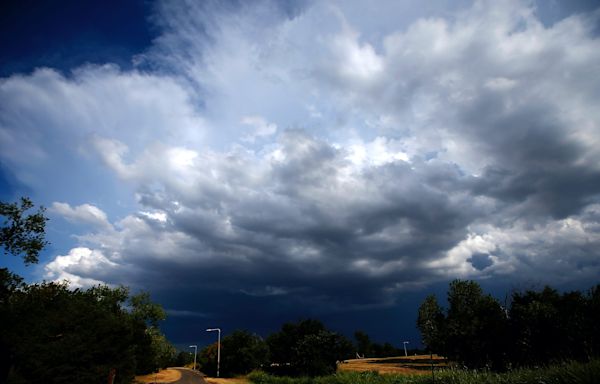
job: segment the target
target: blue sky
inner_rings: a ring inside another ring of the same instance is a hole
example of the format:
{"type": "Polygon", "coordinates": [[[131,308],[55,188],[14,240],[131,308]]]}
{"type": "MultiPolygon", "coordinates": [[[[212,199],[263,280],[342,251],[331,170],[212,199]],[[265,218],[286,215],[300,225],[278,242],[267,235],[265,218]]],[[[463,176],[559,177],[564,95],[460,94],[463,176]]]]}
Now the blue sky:
{"type": "Polygon", "coordinates": [[[414,324],[418,305],[429,292],[443,296],[448,282],[455,278],[475,279],[501,299],[511,290],[549,284],[564,289],[586,289],[598,282],[600,230],[600,93],[599,6],[591,1],[441,1],[359,1],[143,2],[7,2],[0,23],[0,196],[6,201],[25,195],[49,209],[48,237],[51,243],[36,266],[24,267],[18,258],[3,257],[1,263],[33,281],[68,279],[74,287],[105,283],[150,291],[171,315],[163,327],[169,338],[180,345],[210,342],[203,329],[220,325],[225,332],[242,327],[266,335],[285,321],[314,316],[346,334],[362,328],[380,342],[419,341],[414,324]]]}

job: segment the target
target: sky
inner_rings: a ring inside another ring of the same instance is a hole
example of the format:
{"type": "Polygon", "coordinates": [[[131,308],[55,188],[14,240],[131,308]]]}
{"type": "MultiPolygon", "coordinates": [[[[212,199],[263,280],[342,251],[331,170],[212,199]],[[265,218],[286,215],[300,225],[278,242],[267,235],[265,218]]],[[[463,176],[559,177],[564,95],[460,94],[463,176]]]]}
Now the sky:
{"type": "Polygon", "coordinates": [[[562,290],[586,290],[600,281],[600,3],[592,1],[253,1],[10,1],[3,3],[0,15],[0,197],[7,202],[26,196],[46,208],[48,245],[37,265],[25,266],[17,257],[3,256],[0,263],[33,282],[68,280],[74,288],[98,284],[127,285],[135,292],[146,290],[170,315],[161,328],[178,347],[214,341],[204,329],[219,326],[225,334],[242,327],[265,337],[286,322],[312,317],[349,336],[360,328],[380,342],[420,344],[415,324],[417,307],[429,293],[443,299],[450,280],[474,279],[501,301],[514,289],[540,288],[547,283],[562,290]]]}

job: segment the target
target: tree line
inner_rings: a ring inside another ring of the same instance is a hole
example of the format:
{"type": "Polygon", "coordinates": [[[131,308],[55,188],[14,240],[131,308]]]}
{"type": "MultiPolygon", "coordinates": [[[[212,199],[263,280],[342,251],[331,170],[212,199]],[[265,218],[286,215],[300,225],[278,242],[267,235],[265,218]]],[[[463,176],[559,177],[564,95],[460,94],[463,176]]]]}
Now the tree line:
{"type": "Polygon", "coordinates": [[[440,354],[468,368],[487,368],[500,371],[515,367],[538,366],[570,360],[587,361],[600,355],[600,284],[585,292],[577,291],[561,293],[548,286],[540,290],[515,291],[507,298],[507,302],[503,305],[491,295],[484,293],[479,284],[473,281],[456,280],[450,283],[447,295],[448,308],[442,308],[434,295],[428,296],[419,308],[417,326],[421,333],[423,342],[431,352],[440,354]]]}
{"type": "MultiPolygon", "coordinates": [[[[264,338],[245,330],[237,330],[224,337],[221,342],[221,364],[220,368],[221,376],[234,376],[248,373],[256,369],[260,369],[272,374],[290,376],[321,376],[335,373],[339,361],[356,357],[357,352],[364,357],[377,357],[396,356],[405,352],[388,343],[380,344],[372,342],[367,334],[362,331],[355,332],[355,343],[343,335],[330,330],[320,321],[313,319],[306,319],[293,323],[284,323],[280,330],[264,338]]],[[[217,342],[201,350],[199,360],[201,371],[210,376],[215,376],[217,367],[217,342]]]]}
{"type": "MultiPolygon", "coordinates": [[[[113,288],[101,285],[86,289],[72,289],[67,282],[46,282],[35,284],[25,284],[23,278],[5,268],[0,268],[0,382],[15,383],[106,383],[111,372],[115,375],[114,382],[131,384],[135,374],[151,373],[160,367],[171,365],[176,355],[176,350],[159,330],[157,323],[165,318],[165,311],[157,304],[152,302],[148,293],[132,295],[126,287],[113,288]]],[[[46,218],[43,207],[32,213],[33,202],[23,197],[19,203],[0,203],[0,215],[5,218],[0,231],[0,245],[4,248],[4,253],[22,257],[25,264],[37,263],[40,251],[46,246],[45,233],[46,218]]]]}

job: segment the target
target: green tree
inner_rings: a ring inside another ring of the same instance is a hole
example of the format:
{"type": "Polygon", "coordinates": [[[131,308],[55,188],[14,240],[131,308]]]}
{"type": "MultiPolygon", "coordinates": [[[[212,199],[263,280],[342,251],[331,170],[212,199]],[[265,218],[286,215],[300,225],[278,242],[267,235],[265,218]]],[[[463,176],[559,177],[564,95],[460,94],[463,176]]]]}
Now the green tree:
{"type": "Polygon", "coordinates": [[[356,341],[356,348],[358,354],[364,357],[372,357],[372,349],[373,345],[368,334],[360,330],[354,332],[354,337],[356,341]]]}
{"type": "Polygon", "coordinates": [[[421,305],[418,310],[417,327],[421,333],[423,342],[429,351],[437,353],[444,353],[445,343],[445,316],[442,309],[438,303],[436,297],[433,295],[429,295],[421,305]]]}
{"type": "Polygon", "coordinates": [[[35,213],[29,214],[25,214],[35,206],[29,198],[21,197],[20,204],[0,202],[0,216],[4,216],[4,221],[0,231],[0,244],[4,249],[4,253],[23,257],[25,264],[37,263],[41,250],[48,244],[45,240],[45,226],[47,219],[44,214],[46,208],[40,207],[35,213]]]}
{"type": "Polygon", "coordinates": [[[206,374],[213,377],[216,376],[217,367],[218,345],[215,341],[215,343],[209,345],[204,348],[199,352],[198,361],[201,371],[206,374]]]}
{"type": "Polygon", "coordinates": [[[505,313],[498,301],[489,295],[484,295],[480,285],[473,281],[455,280],[449,284],[448,299],[449,307],[446,320],[445,333],[446,333],[445,348],[446,353],[449,358],[459,362],[468,367],[475,368],[487,367],[497,369],[502,369],[504,365],[507,337],[507,321],[505,313]]]}
{"type": "Polygon", "coordinates": [[[12,370],[9,376],[9,381],[28,383],[42,382],[49,383],[81,382],[94,383],[104,383],[109,372],[113,368],[117,370],[117,383],[129,383],[133,376],[135,365],[135,358],[132,350],[134,345],[129,315],[120,308],[128,295],[124,288],[111,289],[107,287],[98,287],[86,290],[70,290],[66,283],[44,283],[29,285],[10,296],[10,305],[8,339],[13,362],[12,370]]]}
{"type": "Polygon", "coordinates": [[[181,351],[177,353],[177,354],[174,361],[173,366],[179,367],[183,367],[189,364],[193,364],[193,353],[181,351]]]}
{"type": "Polygon", "coordinates": [[[150,294],[147,292],[142,292],[138,294],[130,297],[129,302],[131,309],[131,313],[134,318],[152,327],[158,327],[158,322],[166,319],[166,313],[160,304],[158,304],[151,301],[150,294]]]}
{"type": "Polygon", "coordinates": [[[328,330],[320,321],[310,319],[301,321],[297,324],[289,323],[283,325],[280,332],[270,335],[267,339],[271,355],[271,362],[275,363],[281,368],[275,373],[280,373],[296,375],[315,376],[330,374],[335,372],[337,361],[352,357],[354,350],[352,343],[343,336],[328,330]]]}
{"type": "MultiPolygon", "coordinates": [[[[245,330],[237,330],[232,333],[224,337],[221,342],[221,360],[220,373],[222,377],[227,377],[249,373],[249,372],[262,366],[267,363],[268,348],[265,342],[260,336],[251,333],[245,330]]],[[[211,375],[215,374],[215,368],[216,357],[211,353],[207,353],[204,361],[201,354],[202,369],[204,373],[211,375]]],[[[214,347],[211,347],[211,352],[214,352],[214,347]]]]}
{"type": "Polygon", "coordinates": [[[150,356],[153,363],[147,372],[173,357],[174,351],[156,328],[146,328],[143,318],[136,317],[124,308],[128,298],[128,291],[125,287],[113,288],[98,286],[84,290],[71,288],[65,283],[42,283],[18,286],[5,300],[6,326],[3,330],[3,341],[11,358],[11,367],[7,382],[22,383],[63,383],[72,382],[105,383],[111,369],[117,369],[116,382],[129,384],[146,356],[150,356]]]}
{"type": "Polygon", "coordinates": [[[586,326],[588,339],[585,349],[589,358],[593,356],[600,356],[600,283],[589,290],[586,296],[586,310],[587,328],[586,326]]]}
{"type": "Polygon", "coordinates": [[[529,365],[540,364],[568,359],[586,359],[593,355],[594,325],[596,323],[590,310],[593,296],[585,296],[579,291],[560,293],[548,286],[539,292],[529,290],[523,293],[517,292],[513,294],[510,312],[510,322],[513,339],[515,355],[519,364],[529,365]]]}
{"type": "Polygon", "coordinates": [[[154,360],[154,364],[156,369],[165,368],[172,364],[175,358],[177,353],[175,348],[167,339],[165,335],[161,333],[159,329],[155,327],[150,327],[146,328],[151,340],[151,347],[152,353],[154,360]]]}

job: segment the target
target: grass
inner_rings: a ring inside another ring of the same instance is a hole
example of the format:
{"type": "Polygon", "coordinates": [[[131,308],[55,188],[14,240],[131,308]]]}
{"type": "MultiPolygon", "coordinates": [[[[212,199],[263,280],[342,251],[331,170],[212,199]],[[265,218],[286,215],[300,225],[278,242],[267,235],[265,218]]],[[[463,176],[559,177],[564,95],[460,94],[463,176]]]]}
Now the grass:
{"type": "Polygon", "coordinates": [[[178,370],[171,369],[160,370],[159,372],[141,376],[136,376],[134,382],[139,384],[162,383],[169,383],[177,381],[181,378],[181,374],[178,370]]]}
{"type": "MultiPolygon", "coordinates": [[[[501,374],[489,372],[446,369],[435,373],[435,383],[444,384],[585,384],[596,384],[600,382],[600,358],[587,363],[581,363],[573,362],[536,369],[520,369],[501,374]]],[[[255,384],[431,384],[431,375],[419,374],[380,374],[374,371],[360,372],[340,371],[333,375],[313,378],[304,377],[300,378],[281,377],[271,376],[263,372],[254,372],[249,375],[250,381],[255,384]]]]}

